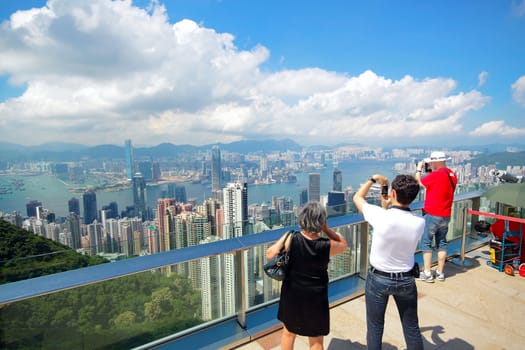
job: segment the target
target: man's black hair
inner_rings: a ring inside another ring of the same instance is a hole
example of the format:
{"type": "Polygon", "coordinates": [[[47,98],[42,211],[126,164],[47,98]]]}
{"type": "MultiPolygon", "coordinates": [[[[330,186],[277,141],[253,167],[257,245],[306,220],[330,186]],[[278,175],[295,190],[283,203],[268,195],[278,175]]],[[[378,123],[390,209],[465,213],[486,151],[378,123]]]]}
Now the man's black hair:
{"type": "Polygon", "coordinates": [[[396,192],[398,202],[403,205],[409,205],[416,197],[419,192],[420,188],[419,182],[411,175],[406,175],[402,174],[396,176],[391,185],[396,192]]]}

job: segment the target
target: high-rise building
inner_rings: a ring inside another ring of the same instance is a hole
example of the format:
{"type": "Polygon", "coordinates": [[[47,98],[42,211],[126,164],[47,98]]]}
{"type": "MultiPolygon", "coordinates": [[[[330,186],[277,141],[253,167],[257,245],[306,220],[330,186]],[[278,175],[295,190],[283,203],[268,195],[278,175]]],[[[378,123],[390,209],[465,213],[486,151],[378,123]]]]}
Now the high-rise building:
{"type": "Polygon", "coordinates": [[[32,200],[26,204],[26,212],[28,217],[35,217],[39,216],[39,208],[42,209],[42,202],[36,200],[32,200]]]}
{"type": "Polygon", "coordinates": [[[129,180],[131,180],[135,172],[134,167],[134,159],[132,143],[130,139],[126,139],[128,140],[125,140],[125,153],[126,171],[126,175],[129,180]]]}
{"type": "Polygon", "coordinates": [[[211,153],[211,173],[212,189],[212,193],[222,190],[222,180],[221,175],[222,171],[221,166],[221,154],[220,149],[218,145],[213,145],[211,153]]]}
{"type": "MultiPolygon", "coordinates": [[[[222,238],[226,239],[251,234],[253,230],[248,220],[248,188],[247,183],[229,183],[223,190],[223,212],[224,220],[222,238]]],[[[241,278],[246,279],[243,283],[246,287],[243,297],[247,302],[249,307],[254,304],[256,291],[256,281],[255,277],[258,270],[255,267],[255,258],[254,249],[249,249],[244,252],[244,264],[243,269],[249,273],[241,277],[237,272],[241,270],[241,266],[235,266],[235,261],[232,255],[226,253],[223,267],[227,275],[224,277],[228,282],[224,287],[224,295],[228,298],[232,298],[236,295],[234,292],[237,286],[236,279],[241,278]]],[[[225,310],[227,314],[235,310],[235,300],[225,303],[225,310]]]]}
{"type": "Polygon", "coordinates": [[[80,216],[80,206],[79,199],[74,197],[68,201],[68,211],[69,213],[73,213],[79,216],[80,216]]]}
{"type": "Polygon", "coordinates": [[[118,210],[118,203],[114,201],[113,201],[108,204],[110,205],[103,206],[102,209],[103,210],[106,212],[106,218],[109,219],[114,218],[112,219],[118,218],[119,215],[118,210]]]}
{"type": "Polygon", "coordinates": [[[87,225],[87,230],[89,242],[89,247],[88,252],[89,250],[90,255],[96,255],[99,253],[104,252],[103,241],[103,228],[102,224],[95,219],[93,222],[87,225]]]}
{"type": "Polygon", "coordinates": [[[309,189],[306,188],[302,189],[299,195],[299,209],[303,207],[308,201],[308,190],[309,189]]]}
{"type": "Polygon", "coordinates": [[[160,163],[157,161],[155,161],[153,162],[152,163],[151,169],[152,173],[152,180],[156,182],[160,180],[161,178],[161,172],[160,163]]]}
{"type": "MultiPolygon", "coordinates": [[[[236,295],[235,291],[236,281],[234,258],[233,254],[227,254],[214,255],[200,259],[201,282],[202,314],[203,320],[210,320],[222,318],[236,313],[236,295]]],[[[211,236],[201,243],[206,243],[216,241],[217,237],[211,236]]]]}
{"type": "Polygon", "coordinates": [[[223,190],[224,227],[223,232],[223,238],[228,239],[228,238],[239,237],[248,234],[247,230],[248,228],[248,188],[247,183],[229,183],[223,190]]]}
{"type": "Polygon", "coordinates": [[[92,189],[87,189],[85,193],[83,195],[83,206],[84,222],[87,226],[87,224],[91,224],[93,221],[97,219],[97,209],[96,194],[94,190],[92,189]]]}
{"type": "Polygon", "coordinates": [[[179,203],[186,203],[187,201],[186,188],[184,185],[179,185],[175,183],[169,183],[167,189],[167,193],[169,198],[173,198],[179,203]]]}
{"type": "Polygon", "coordinates": [[[159,245],[159,252],[167,251],[171,249],[170,234],[174,231],[173,218],[176,213],[174,209],[169,207],[175,206],[176,202],[175,198],[163,198],[157,200],[157,219],[158,223],[159,245]]]}
{"type": "Polygon", "coordinates": [[[133,200],[135,211],[135,215],[143,220],[146,220],[147,213],[146,210],[146,186],[144,178],[140,172],[134,174],[133,179],[133,200]]]}
{"type": "Polygon", "coordinates": [[[342,192],[342,172],[336,167],[335,166],[333,173],[333,191],[342,192]]]}
{"type": "Polygon", "coordinates": [[[328,193],[327,206],[327,214],[330,215],[344,214],[346,210],[345,192],[333,191],[329,191],[328,193]]]}
{"type": "Polygon", "coordinates": [[[320,174],[318,173],[310,173],[309,176],[309,184],[308,195],[309,195],[308,199],[309,201],[313,201],[320,202],[320,174]]]}
{"type": "Polygon", "coordinates": [[[140,172],[142,176],[144,179],[144,181],[149,182],[153,180],[153,162],[149,160],[145,160],[143,161],[139,161],[136,163],[137,167],[137,172],[140,172]]]}
{"type": "Polygon", "coordinates": [[[81,248],[81,240],[80,225],[81,227],[80,215],[74,212],[70,212],[66,219],[66,228],[70,235],[67,239],[67,245],[74,249],[78,249],[81,248]]]}
{"type": "Polygon", "coordinates": [[[109,253],[114,253],[119,252],[119,220],[117,219],[111,218],[106,220],[104,227],[108,241],[106,244],[109,253]]]}
{"type": "Polygon", "coordinates": [[[206,199],[202,205],[196,207],[196,211],[200,214],[207,218],[207,220],[210,224],[211,230],[211,235],[217,235],[218,230],[217,223],[218,222],[217,217],[217,213],[221,206],[221,202],[210,199],[206,199]]]}

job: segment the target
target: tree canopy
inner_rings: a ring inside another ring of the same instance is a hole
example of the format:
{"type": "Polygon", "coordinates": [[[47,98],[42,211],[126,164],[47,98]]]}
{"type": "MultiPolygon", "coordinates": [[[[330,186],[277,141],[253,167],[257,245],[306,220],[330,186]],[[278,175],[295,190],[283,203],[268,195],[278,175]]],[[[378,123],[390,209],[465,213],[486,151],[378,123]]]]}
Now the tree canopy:
{"type": "Polygon", "coordinates": [[[90,256],[81,254],[69,247],[18,227],[4,220],[0,219],[0,284],[12,282],[41,276],[108,262],[107,259],[97,256],[90,256]]]}

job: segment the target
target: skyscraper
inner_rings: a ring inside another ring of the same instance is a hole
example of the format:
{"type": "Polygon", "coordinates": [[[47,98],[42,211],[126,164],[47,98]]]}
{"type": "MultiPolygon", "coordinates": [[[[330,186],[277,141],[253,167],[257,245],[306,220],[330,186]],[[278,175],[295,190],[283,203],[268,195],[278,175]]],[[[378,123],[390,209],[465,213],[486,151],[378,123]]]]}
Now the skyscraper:
{"type": "Polygon", "coordinates": [[[218,145],[214,145],[212,148],[211,161],[211,168],[212,192],[216,192],[222,190],[221,167],[221,153],[218,145]]]}
{"type": "Polygon", "coordinates": [[[309,201],[313,201],[320,202],[320,174],[318,173],[310,173],[309,176],[309,190],[308,188],[309,201]]]}
{"type": "Polygon", "coordinates": [[[333,191],[342,192],[342,172],[336,167],[335,166],[333,173],[333,191]]]}
{"type": "Polygon", "coordinates": [[[129,180],[131,180],[135,172],[134,169],[134,160],[133,149],[132,144],[130,139],[126,139],[128,140],[125,140],[125,153],[126,171],[126,175],[129,180]]]}
{"type": "Polygon", "coordinates": [[[84,223],[86,224],[90,224],[95,220],[97,219],[97,208],[96,195],[95,191],[91,189],[87,189],[85,193],[83,195],[83,203],[84,223]]]}
{"type": "Polygon", "coordinates": [[[146,182],[151,182],[153,179],[153,162],[149,160],[145,160],[143,161],[138,161],[136,164],[137,172],[140,172],[142,176],[146,182]]]}
{"type": "Polygon", "coordinates": [[[336,191],[329,191],[328,193],[327,208],[327,213],[330,215],[340,214],[344,214],[346,210],[346,205],[345,196],[344,192],[336,191]]]}
{"type": "Polygon", "coordinates": [[[80,216],[80,208],[79,199],[74,197],[68,201],[68,212],[70,213],[74,213],[79,216],[80,216]]]}
{"type": "MultiPolygon", "coordinates": [[[[232,254],[223,254],[219,255],[213,255],[200,259],[201,283],[202,313],[203,320],[209,320],[221,318],[230,315],[235,314],[236,310],[235,288],[236,284],[236,279],[234,257],[232,254]]],[[[217,237],[211,236],[201,243],[206,243],[216,241],[217,237]]]]}
{"type": "Polygon", "coordinates": [[[42,202],[35,200],[33,200],[26,204],[26,208],[27,216],[30,217],[36,217],[39,215],[38,208],[42,209],[42,202]]]}
{"type": "Polygon", "coordinates": [[[308,190],[309,189],[305,188],[304,189],[303,188],[299,194],[299,209],[303,207],[308,201],[308,190]]]}
{"type": "Polygon", "coordinates": [[[179,185],[175,183],[169,183],[167,189],[167,193],[169,198],[173,198],[179,203],[186,203],[187,201],[186,188],[184,185],[179,185]]]}
{"type": "Polygon", "coordinates": [[[135,212],[135,216],[139,217],[144,221],[146,218],[147,213],[146,210],[146,197],[145,191],[146,187],[144,179],[141,173],[139,172],[134,174],[133,179],[133,197],[135,212]]]}
{"type": "Polygon", "coordinates": [[[170,250],[170,233],[172,233],[174,229],[173,227],[173,223],[169,224],[175,214],[174,210],[169,211],[171,206],[172,208],[175,204],[175,198],[164,198],[157,200],[157,219],[158,223],[159,243],[159,250],[161,252],[170,250]]]}
{"type": "Polygon", "coordinates": [[[247,234],[248,214],[248,190],[247,183],[229,183],[223,190],[224,225],[223,236],[225,239],[242,236],[247,234]]]}
{"type": "Polygon", "coordinates": [[[66,219],[66,226],[70,236],[67,240],[69,246],[74,249],[78,249],[81,248],[81,244],[80,221],[80,215],[74,212],[70,212],[66,219]]]}
{"type": "Polygon", "coordinates": [[[113,218],[114,219],[118,217],[119,216],[118,209],[118,203],[114,201],[112,201],[107,205],[102,207],[102,210],[106,211],[106,215],[105,213],[107,219],[113,218]]]}

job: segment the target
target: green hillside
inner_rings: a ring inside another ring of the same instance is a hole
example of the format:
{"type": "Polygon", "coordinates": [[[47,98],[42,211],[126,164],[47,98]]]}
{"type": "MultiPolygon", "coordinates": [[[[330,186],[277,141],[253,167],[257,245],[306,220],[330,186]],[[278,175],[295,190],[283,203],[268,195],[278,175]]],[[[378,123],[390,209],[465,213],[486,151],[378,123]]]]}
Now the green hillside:
{"type": "Polygon", "coordinates": [[[0,219],[0,284],[12,282],[65,271],[108,262],[108,260],[97,256],[89,256],[78,253],[69,247],[30,232],[8,222],[4,220],[0,219]]]}
{"type": "Polygon", "coordinates": [[[495,165],[498,169],[503,170],[508,166],[521,166],[525,165],[525,152],[498,152],[500,153],[484,154],[480,155],[474,159],[470,160],[473,166],[491,165],[495,165]]]}
{"type": "MultiPolygon", "coordinates": [[[[120,278],[6,304],[0,307],[0,349],[54,350],[59,349],[92,349],[123,350],[139,346],[195,326],[202,323],[201,296],[200,291],[192,286],[191,280],[164,268],[120,278]]],[[[82,255],[63,245],[34,234],[0,219],[0,266],[1,284],[107,262],[102,258],[82,255]]]]}

